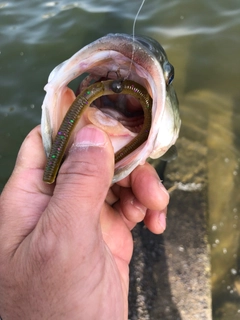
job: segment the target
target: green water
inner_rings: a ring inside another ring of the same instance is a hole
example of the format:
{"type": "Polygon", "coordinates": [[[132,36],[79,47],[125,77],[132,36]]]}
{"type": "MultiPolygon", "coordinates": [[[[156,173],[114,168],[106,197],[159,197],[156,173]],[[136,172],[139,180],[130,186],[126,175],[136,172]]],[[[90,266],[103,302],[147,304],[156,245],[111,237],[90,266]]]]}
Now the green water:
{"type": "MultiPolygon", "coordinates": [[[[240,66],[239,62],[240,42],[240,15],[239,0],[205,0],[199,1],[195,0],[146,0],[136,25],[136,33],[155,37],[167,51],[169,59],[176,69],[175,86],[180,102],[183,125],[181,135],[193,140],[203,136],[208,149],[208,182],[210,245],[212,249],[213,295],[214,319],[240,319],[240,253],[239,238],[240,200],[239,196],[240,134],[240,66]],[[225,305],[235,305],[231,314],[226,314],[225,305]],[[196,133],[196,137],[189,135],[193,127],[196,133]]],[[[31,128],[40,123],[42,101],[44,97],[43,87],[51,70],[85,45],[108,33],[117,32],[131,33],[133,20],[141,1],[118,0],[66,1],[41,1],[43,0],[0,1],[0,191],[6,182],[13,168],[16,156],[22,141],[31,128]]]]}

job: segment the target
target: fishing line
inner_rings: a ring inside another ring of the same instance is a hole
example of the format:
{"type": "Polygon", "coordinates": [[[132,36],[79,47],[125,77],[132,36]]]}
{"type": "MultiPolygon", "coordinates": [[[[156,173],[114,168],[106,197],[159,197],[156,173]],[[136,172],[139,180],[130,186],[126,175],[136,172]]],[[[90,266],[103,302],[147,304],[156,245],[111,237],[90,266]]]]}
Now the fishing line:
{"type": "Polygon", "coordinates": [[[128,73],[126,77],[125,76],[125,81],[128,78],[131,72],[133,61],[135,50],[134,41],[135,43],[135,27],[137,19],[142,8],[145,2],[145,0],[142,0],[142,2],[138,10],[133,23],[133,27],[132,34],[133,44],[132,53],[131,60],[128,73]]]}

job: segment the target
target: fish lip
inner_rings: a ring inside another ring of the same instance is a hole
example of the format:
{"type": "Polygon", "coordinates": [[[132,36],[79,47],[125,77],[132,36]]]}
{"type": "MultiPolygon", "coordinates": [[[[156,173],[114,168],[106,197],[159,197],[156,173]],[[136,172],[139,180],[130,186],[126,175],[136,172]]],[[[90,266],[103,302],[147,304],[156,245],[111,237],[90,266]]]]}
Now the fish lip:
{"type": "Polygon", "coordinates": [[[125,176],[135,168],[139,164],[143,164],[154,148],[157,137],[156,128],[160,127],[164,111],[167,93],[166,88],[166,78],[164,74],[164,64],[168,62],[165,52],[157,41],[147,37],[137,36],[133,39],[132,35],[122,34],[108,34],[83,48],[52,71],[49,76],[48,83],[44,88],[47,93],[42,106],[43,111],[42,116],[42,131],[43,141],[46,153],[50,151],[52,136],[54,135],[52,131],[53,125],[52,120],[54,117],[54,112],[57,112],[57,107],[59,102],[56,93],[62,90],[74,79],[83,73],[100,72],[100,75],[104,77],[108,71],[117,71],[119,67],[123,78],[129,74],[129,67],[133,56],[131,73],[128,79],[137,81],[147,89],[153,100],[152,109],[152,124],[148,140],[139,148],[115,165],[115,175],[117,180],[119,180],[121,168],[125,167],[125,176]],[[49,98],[53,103],[51,114],[47,104],[49,98]],[[50,122],[46,125],[47,129],[43,133],[46,120],[50,122]],[[137,151],[138,159],[134,159],[137,151]]]}
{"type": "MultiPolygon", "coordinates": [[[[76,78],[84,72],[90,72],[94,67],[94,59],[92,58],[97,52],[97,63],[101,62],[104,66],[106,58],[103,52],[109,52],[109,58],[112,64],[116,63],[115,67],[120,67],[118,63],[114,61],[113,52],[118,53],[123,55],[128,61],[128,68],[131,61],[145,70],[150,74],[152,74],[156,66],[162,66],[155,71],[161,73],[165,62],[167,61],[166,53],[160,44],[153,39],[143,36],[136,36],[133,41],[133,37],[127,34],[109,34],[99,39],[88,45],[75,54],[69,59],[65,61],[55,68],[50,74],[47,83],[54,82],[56,74],[58,75],[66,71],[67,63],[70,59],[78,59],[78,55],[81,54],[83,62],[79,65],[79,72],[73,70],[70,78],[66,78],[62,85],[68,84],[72,80],[76,78]],[[88,62],[92,59],[91,63],[88,62]]],[[[109,68],[111,69],[103,70],[101,76],[106,76],[107,73],[117,71],[116,68],[109,68]]],[[[126,74],[121,74],[122,77],[128,76],[129,69],[127,69],[126,74]]],[[[48,84],[45,87],[47,90],[48,84]]]]}

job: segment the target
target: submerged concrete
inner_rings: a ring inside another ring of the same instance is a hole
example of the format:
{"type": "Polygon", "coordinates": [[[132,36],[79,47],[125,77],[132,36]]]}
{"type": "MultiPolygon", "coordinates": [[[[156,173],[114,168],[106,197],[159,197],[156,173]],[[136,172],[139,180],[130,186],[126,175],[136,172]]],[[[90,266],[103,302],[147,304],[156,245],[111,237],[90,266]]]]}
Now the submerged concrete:
{"type": "MultiPolygon", "coordinates": [[[[163,235],[154,235],[145,228],[143,224],[139,224],[133,231],[135,246],[134,253],[131,264],[129,304],[129,320],[145,320],[149,319],[160,320],[193,320],[197,319],[206,320],[212,319],[211,302],[210,271],[209,251],[207,239],[206,216],[207,212],[206,205],[207,186],[206,179],[206,147],[197,142],[193,142],[184,138],[180,138],[177,143],[179,154],[177,160],[168,163],[164,175],[164,183],[169,190],[171,197],[167,220],[167,228],[163,235]]],[[[162,175],[163,163],[153,163],[161,176],[162,175]]]]}

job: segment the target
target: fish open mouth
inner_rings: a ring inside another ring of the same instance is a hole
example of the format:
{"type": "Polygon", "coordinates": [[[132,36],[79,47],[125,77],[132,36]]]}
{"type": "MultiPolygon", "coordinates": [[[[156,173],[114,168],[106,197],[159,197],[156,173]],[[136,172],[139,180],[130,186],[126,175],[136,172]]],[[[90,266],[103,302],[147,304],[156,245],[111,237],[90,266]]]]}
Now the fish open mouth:
{"type": "MultiPolygon", "coordinates": [[[[104,95],[96,99],[90,106],[96,108],[103,113],[102,120],[104,116],[108,118],[108,123],[114,120],[116,121],[132,133],[137,134],[140,132],[143,125],[144,119],[144,114],[142,106],[138,99],[132,95],[128,94],[123,94],[119,93],[118,95],[114,94],[104,95]]],[[[97,76],[96,74],[88,74],[80,84],[76,92],[76,96],[80,94],[83,90],[88,88],[91,85],[100,81],[115,80],[119,80],[123,79],[119,72],[108,72],[108,76],[106,77],[97,76]]],[[[92,118],[92,113],[90,109],[89,116],[93,122],[96,122],[92,118]]],[[[129,71],[129,78],[131,74],[129,71]]],[[[140,83],[135,80],[135,82],[140,83]]]]}
{"type": "MultiPolygon", "coordinates": [[[[52,103],[51,108],[44,102],[46,114],[42,116],[42,127],[48,127],[49,134],[51,138],[55,137],[65,114],[76,97],[77,94],[90,85],[106,79],[127,79],[135,82],[144,87],[153,99],[152,113],[157,115],[162,113],[162,108],[157,108],[157,103],[164,106],[166,86],[161,65],[149,48],[143,43],[136,38],[134,43],[131,36],[122,34],[116,35],[110,34],[85,47],[69,59],[58,66],[51,72],[48,83],[45,87],[48,98],[52,103]],[[87,74],[80,84],[76,94],[68,88],[69,83],[83,74],[87,74]]],[[[120,94],[116,96],[108,95],[95,100],[88,112],[89,118],[85,113],[85,119],[81,119],[77,129],[88,123],[92,123],[103,129],[111,136],[117,139],[118,143],[113,143],[115,152],[121,148],[140,132],[142,126],[144,121],[144,113],[141,105],[133,95],[120,94]]],[[[48,155],[51,147],[50,141],[44,141],[45,149],[48,155]]]]}
{"type": "MultiPolygon", "coordinates": [[[[53,70],[49,76],[48,83],[45,87],[47,93],[42,106],[42,115],[41,126],[43,143],[46,154],[49,156],[53,141],[64,118],[79,93],[84,92],[88,87],[92,90],[100,83],[115,80],[129,81],[138,85],[146,91],[151,100],[151,119],[147,138],[139,145],[115,165],[114,182],[127,175],[139,164],[143,164],[149,156],[156,158],[164,154],[175,141],[179,131],[180,123],[176,95],[171,83],[173,76],[173,68],[167,59],[166,53],[158,42],[148,37],[135,37],[134,42],[132,36],[124,34],[110,34],[97,40],[83,48],[53,70]],[[86,73],[86,77],[79,84],[76,92],[70,89],[69,84],[86,73]]],[[[90,123],[102,128],[110,137],[115,154],[130,142],[140,135],[144,128],[146,116],[143,103],[132,93],[123,92],[117,94],[101,94],[91,101],[91,105],[81,116],[74,130],[77,130],[90,123]]]]}
{"type": "MultiPolygon", "coordinates": [[[[120,52],[112,50],[108,50],[96,51],[84,60],[80,62],[79,70],[72,73],[65,87],[62,87],[62,94],[58,93],[58,109],[62,112],[58,112],[57,127],[55,123],[53,135],[56,136],[56,131],[59,127],[64,116],[72,103],[81,92],[86,89],[95,84],[109,80],[118,80],[122,81],[126,79],[132,81],[140,85],[147,90],[149,96],[153,96],[152,87],[153,80],[151,74],[136,61],[137,54],[132,54],[133,47],[131,42],[131,52],[128,51],[128,56],[120,52]],[[68,87],[69,83],[77,77],[81,76],[84,72],[85,77],[80,83],[75,93],[68,87]]],[[[84,113],[75,129],[76,130],[89,123],[93,124],[105,131],[109,135],[113,142],[114,152],[117,152],[139,134],[144,124],[144,113],[142,105],[136,97],[131,94],[113,94],[103,95],[92,102],[90,107],[84,113]]]]}

